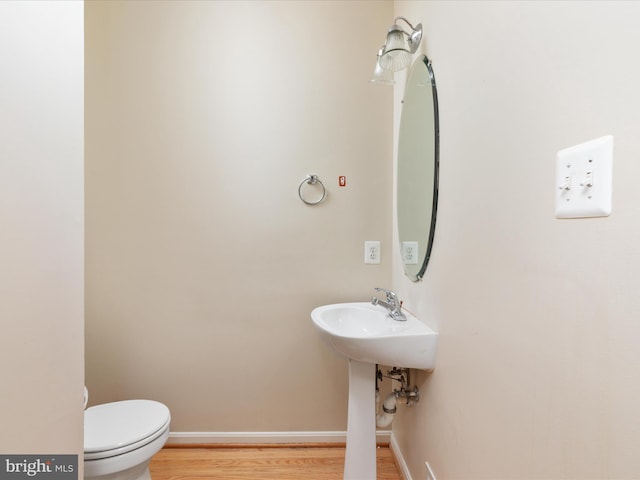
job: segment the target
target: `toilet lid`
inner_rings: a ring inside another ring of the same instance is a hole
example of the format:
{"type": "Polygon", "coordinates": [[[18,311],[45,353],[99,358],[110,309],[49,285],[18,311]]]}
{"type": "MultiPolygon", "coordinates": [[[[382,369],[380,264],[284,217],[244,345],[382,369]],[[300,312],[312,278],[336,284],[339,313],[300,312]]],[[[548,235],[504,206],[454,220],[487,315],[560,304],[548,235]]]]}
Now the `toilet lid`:
{"type": "Polygon", "coordinates": [[[170,419],[169,409],[161,403],[149,400],[127,400],[94,406],[87,409],[84,415],[84,453],[99,452],[121,448],[133,444],[151,436],[166,426],[170,419]]]}

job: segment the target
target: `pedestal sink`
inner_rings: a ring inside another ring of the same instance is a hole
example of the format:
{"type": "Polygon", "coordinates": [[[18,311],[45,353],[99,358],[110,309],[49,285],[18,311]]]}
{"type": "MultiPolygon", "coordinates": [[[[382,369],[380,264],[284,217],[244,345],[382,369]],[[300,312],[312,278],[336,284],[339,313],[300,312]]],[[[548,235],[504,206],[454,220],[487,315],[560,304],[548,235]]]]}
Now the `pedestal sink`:
{"type": "Polygon", "coordinates": [[[323,340],[335,351],[349,359],[349,391],[347,437],[344,480],[376,480],[375,379],[376,373],[375,364],[399,367],[430,370],[434,368],[437,338],[438,334],[405,310],[407,320],[402,322],[392,319],[384,307],[363,302],[325,305],[315,308],[311,313],[313,324],[323,340]]]}

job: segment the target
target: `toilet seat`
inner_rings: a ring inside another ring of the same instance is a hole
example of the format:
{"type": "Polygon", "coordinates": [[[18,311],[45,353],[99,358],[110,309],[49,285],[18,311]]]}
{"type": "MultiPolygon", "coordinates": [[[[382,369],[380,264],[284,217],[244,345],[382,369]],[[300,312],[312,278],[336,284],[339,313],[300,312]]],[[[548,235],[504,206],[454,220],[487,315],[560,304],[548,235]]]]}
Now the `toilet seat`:
{"type": "Polygon", "coordinates": [[[139,448],[151,442],[165,433],[169,427],[170,419],[169,409],[161,403],[149,400],[127,400],[94,406],[89,408],[85,411],[84,434],[84,460],[92,460],[101,459],[123,454],[139,448]]]}

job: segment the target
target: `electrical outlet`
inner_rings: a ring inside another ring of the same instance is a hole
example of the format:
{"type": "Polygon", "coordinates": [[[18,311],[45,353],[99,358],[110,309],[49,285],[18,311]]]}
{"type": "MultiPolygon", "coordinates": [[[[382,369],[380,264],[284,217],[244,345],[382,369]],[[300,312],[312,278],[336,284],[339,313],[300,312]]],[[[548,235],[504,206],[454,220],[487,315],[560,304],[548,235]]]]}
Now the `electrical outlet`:
{"type": "Polygon", "coordinates": [[[435,473],[434,475],[433,471],[428,462],[425,462],[426,471],[426,480],[436,480],[435,473]]]}
{"type": "Polygon", "coordinates": [[[380,241],[365,241],[364,250],[364,264],[380,264],[380,257],[381,259],[380,250],[380,241]]]}
{"type": "Polygon", "coordinates": [[[418,265],[418,242],[414,241],[403,241],[401,245],[401,254],[403,261],[405,265],[418,265]]]}

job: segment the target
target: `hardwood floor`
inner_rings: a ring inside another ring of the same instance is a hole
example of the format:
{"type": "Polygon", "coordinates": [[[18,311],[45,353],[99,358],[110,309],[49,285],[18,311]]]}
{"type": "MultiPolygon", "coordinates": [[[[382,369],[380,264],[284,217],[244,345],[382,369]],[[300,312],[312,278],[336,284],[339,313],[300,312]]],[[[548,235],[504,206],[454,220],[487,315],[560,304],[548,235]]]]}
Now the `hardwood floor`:
{"type": "MultiPolygon", "coordinates": [[[[342,480],[345,450],[343,446],[269,446],[249,447],[243,446],[233,447],[216,445],[203,447],[168,446],[164,448],[153,457],[150,466],[150,472],[153,480],[197,480],[210,479],[233,480],[342,480]]],[[[402,480],[391,449],[387,447],[378,447],[377,452],[377,480],[402,480]]]]}

